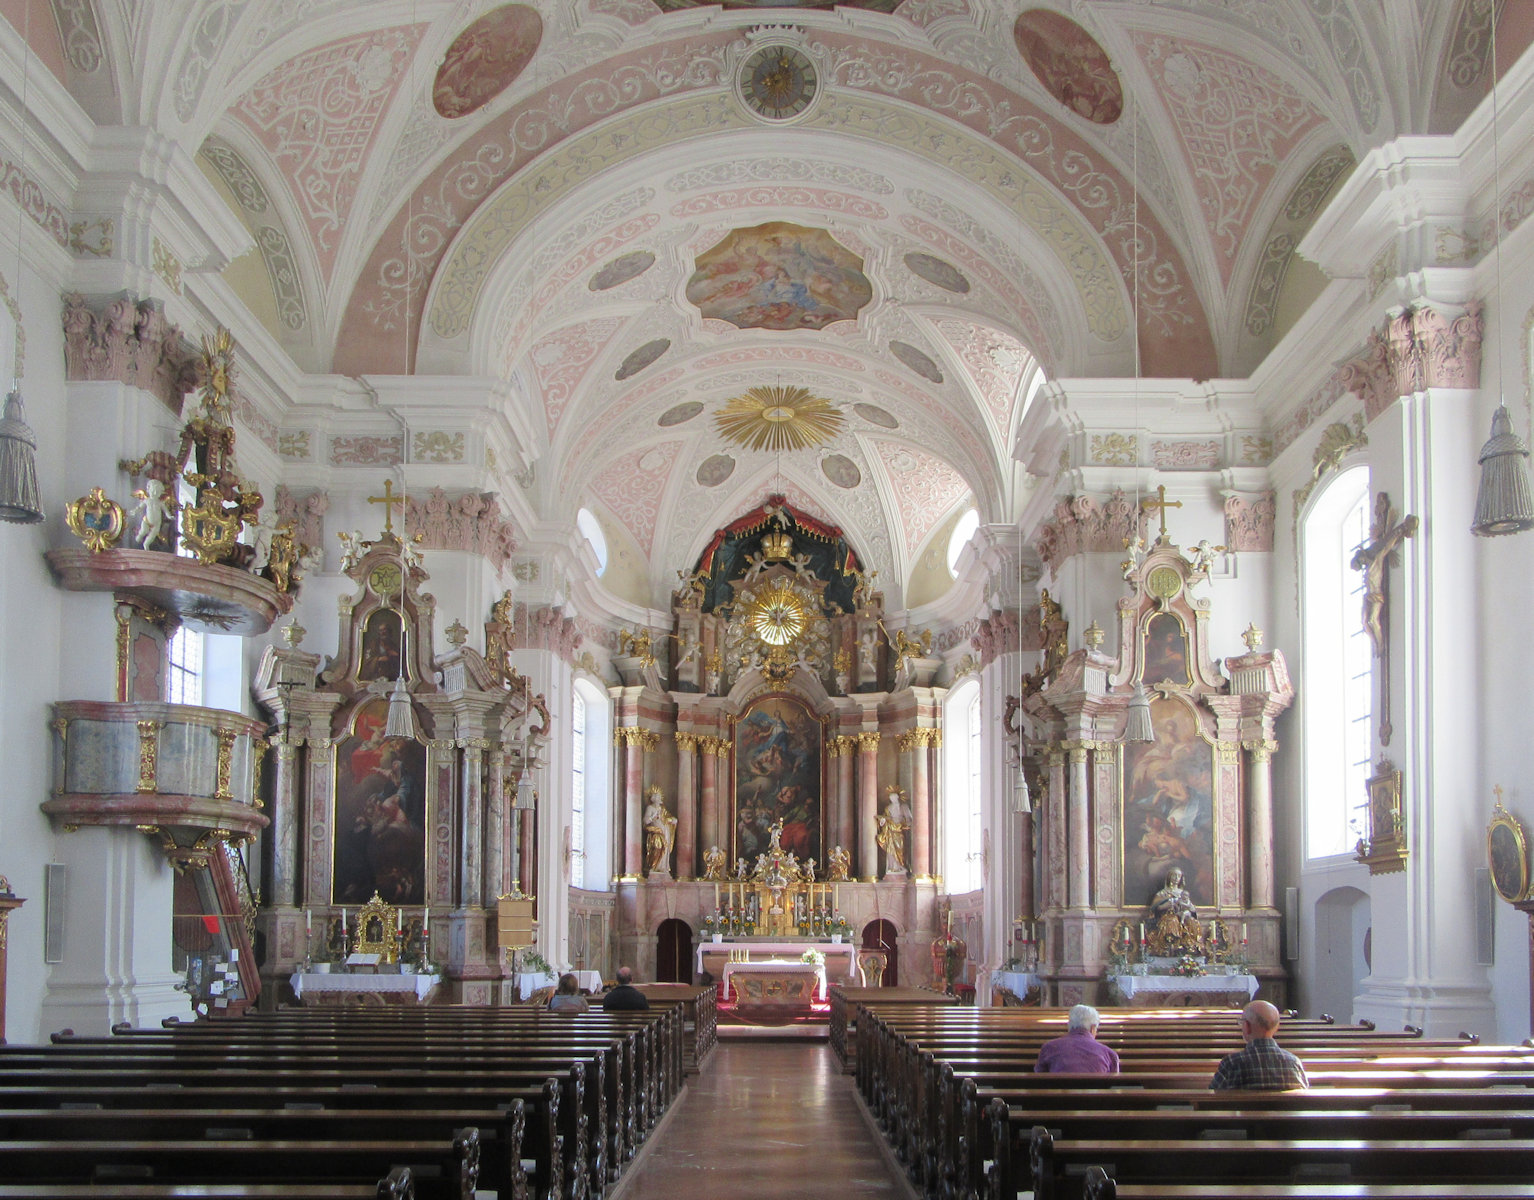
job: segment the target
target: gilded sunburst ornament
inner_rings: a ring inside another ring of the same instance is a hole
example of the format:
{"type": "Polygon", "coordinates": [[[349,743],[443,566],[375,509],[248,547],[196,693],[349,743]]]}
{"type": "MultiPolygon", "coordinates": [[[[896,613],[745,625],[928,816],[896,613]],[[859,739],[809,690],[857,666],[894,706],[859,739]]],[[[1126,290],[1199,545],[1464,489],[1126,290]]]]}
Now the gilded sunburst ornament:
{"type": "Polygon", "coordinates": [[[845,422],[844,415],[826,399],[814,396],[805,387],[755,386],[742,395],[729,399],[715,417],[718,429],[725,438],[749,449],[773,452],[810,448],[830,440],[840,432],[845,422]]]}
{"type": "Polygon", "coordinates": [[[790,588],[785,581],[780,579],[749,603],[747,610],[747,625],[761,643],[771,646],[786,646],[795,641],[805,630],[810,619],[804,599],[790,588]]]}

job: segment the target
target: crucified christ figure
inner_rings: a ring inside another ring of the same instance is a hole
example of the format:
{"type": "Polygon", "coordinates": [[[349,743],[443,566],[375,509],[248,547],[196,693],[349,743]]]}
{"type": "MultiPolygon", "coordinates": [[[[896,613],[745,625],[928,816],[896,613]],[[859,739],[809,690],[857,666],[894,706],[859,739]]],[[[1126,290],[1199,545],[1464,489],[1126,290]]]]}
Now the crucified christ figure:
{"type": "Polygon", "coordinates": [[[1380,662],[1381,699],[1379,728],[1381,745],[1389,745],[1392,729],[1389,714],[1388,601],[1389,567],[1399,565],[1399,547],[1406,538],[1414,537],[1419,527],[1419,518],[1411,514],[1397,522],[1398,513],[1391,505],[1387,493],[1382,491],[1376,494],[1370,541],[1360,546],[1351,560],[1351,568],[1364,572],[1363,627],[1380,662]]]}

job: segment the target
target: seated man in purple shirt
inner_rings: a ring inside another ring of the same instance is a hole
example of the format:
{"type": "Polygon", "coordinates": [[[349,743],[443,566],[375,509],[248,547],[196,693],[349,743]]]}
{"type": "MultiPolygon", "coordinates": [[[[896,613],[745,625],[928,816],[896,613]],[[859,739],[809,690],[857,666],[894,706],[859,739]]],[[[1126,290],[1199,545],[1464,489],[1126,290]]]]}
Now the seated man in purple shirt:
{"type": "Polygon", "coordinates": [[[1051,1040],[1041,1046],[1035,1067],[1037,1073],[1094,1073],[1111,1074],[1119,1072],[1119,1057],[1113,1049],[1097,1041],[1095,1036],[1099,1025],[1099,1013],[1095,1008],[1082,1004],[1070,1009],[1068,1017],[1068,1034],[1051,1040]]]}

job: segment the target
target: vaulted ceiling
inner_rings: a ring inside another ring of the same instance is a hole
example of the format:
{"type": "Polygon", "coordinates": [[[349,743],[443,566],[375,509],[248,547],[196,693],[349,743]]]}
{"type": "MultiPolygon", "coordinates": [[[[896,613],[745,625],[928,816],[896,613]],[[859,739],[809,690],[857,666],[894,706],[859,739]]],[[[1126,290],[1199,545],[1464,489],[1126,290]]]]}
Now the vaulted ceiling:
{"type": "MultiPolygon", "coordinates": [[[[541,521],[570,521],[586,505],[638,550],[658,596],[721,523],[775,491],[837,526],[892,585],[906,582],[933,532],[971,503],[986,521],[1013,521],[1026,494],[1018,425],[1039,378],[1148,375],[1198,379],[1248,375],[1325,281],[1293,249],[1335,187],[1367,150],[1406,134],[1451,131],[1486,90],[1492,0],[873,0],[867,3],[699,6],[680,0],[195,0],[0,0],[0,7],[97,122],[152,125],[193,153],[252,232],[257,247],[226,278],[303,370],[361,376],[408,373],[502,378],[535,467],[529,486],[541,521]],[[754,449],[723,434],[713,418],[729,399],[761,386],[808,389],[843,416],[830,438],[808,449],[754,449]]],[[[1529,18],[1514,4],[1501,19],[1499,58],[1512,59],[1529,40],[1529,18]]]]}

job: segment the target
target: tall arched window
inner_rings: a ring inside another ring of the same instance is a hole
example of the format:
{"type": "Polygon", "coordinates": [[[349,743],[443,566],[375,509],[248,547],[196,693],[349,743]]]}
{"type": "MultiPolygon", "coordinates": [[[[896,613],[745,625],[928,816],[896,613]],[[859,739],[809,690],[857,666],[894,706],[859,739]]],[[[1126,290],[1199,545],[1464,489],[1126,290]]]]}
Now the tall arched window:
{"type": "Polygon", "coordinates": [[[950,894],[961,894],[977,890],[983,886],[982,778],[980,692],[979,682],[971,679],[954,689],[945,700],[943,759],[944,827],[943,831],[944,875],[950,894]]]}
{"type": "Polygon", "coordinates": [[[1308,859],[1348,853],[1363,834],[1367,802],[1366,781],[1370,769],[1374,659],[1362,623],[1363,574],[1351,568],[1352,555],[1369,537],[1369,474],[1366,467],[1354,467],[1335,476],[1314,499],[1302,522],[1301,571],[1305,678],[1304,701],[1305,844],[1308,859]]]}
{"type": "Polygon", "coordinates": [[[610,741],[610,714],[607,694],[583,679],[577,679],[574,689],[571,726],[572,732],[570,838],[570,880],[572,887],[608,891],[611,876],[610,841],[608,834],[609,761],[606,749],[610,741]]]}

